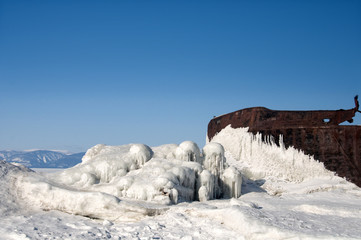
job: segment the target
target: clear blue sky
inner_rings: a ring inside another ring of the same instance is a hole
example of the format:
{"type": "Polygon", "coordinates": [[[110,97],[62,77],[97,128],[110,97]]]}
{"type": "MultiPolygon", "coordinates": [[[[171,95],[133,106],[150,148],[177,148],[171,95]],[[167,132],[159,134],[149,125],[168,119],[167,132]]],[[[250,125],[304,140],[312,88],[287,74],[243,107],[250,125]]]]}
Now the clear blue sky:
{"type": "MultiPolygon", "coordinates": [[[[211,117],[248,107],[260,106],[282,110],[308,110],[354,108],[353,97],[361,92],[361,1],[353,0],[245,1],[80,1],[75,0],[43,1],[33,1],[0,0],[0,149],[65,149],[73,151],[83,151],[98,143],[117,145],[137,142],[153,146],[190,140],[197,142],[202,148],[205,142],[207,125],[211,117]]],[[[354,124],[361,124],[360,113],[354,124]]]]}

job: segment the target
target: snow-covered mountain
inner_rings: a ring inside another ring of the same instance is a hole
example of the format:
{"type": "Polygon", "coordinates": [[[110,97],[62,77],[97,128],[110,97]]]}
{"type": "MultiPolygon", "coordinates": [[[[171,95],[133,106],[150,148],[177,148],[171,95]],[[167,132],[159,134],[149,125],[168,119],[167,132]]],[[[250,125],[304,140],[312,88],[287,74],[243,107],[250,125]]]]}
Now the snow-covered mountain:
{"type": "Polygon", "coordinates": [[[8,162],[14,163],[19,163],[30,168],[68,168],[80,163],[82,158],[85,153],[84,152],[72,154],[67,154],[61,151],[43,150],[21,151],[5,150],[0,152],[0,160],[4,160],[8,162]]]}

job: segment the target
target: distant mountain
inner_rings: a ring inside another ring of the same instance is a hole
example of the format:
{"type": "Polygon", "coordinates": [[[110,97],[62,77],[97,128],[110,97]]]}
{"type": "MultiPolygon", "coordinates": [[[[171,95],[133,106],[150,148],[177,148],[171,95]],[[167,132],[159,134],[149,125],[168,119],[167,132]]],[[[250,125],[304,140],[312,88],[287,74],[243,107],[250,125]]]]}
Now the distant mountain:
{"type": "Polygon", "coordinates": [[[86,153],[84,152],[72,154],[66,154],[62,152],[58,151],[44,150],[22,151],[11,151],[6,150],[4,151],[0,151],[0,160],[4,160],[11,163],[19,163],[26,166],[30,168],[68,168],[80,163],[83,156],[86,153]]]}

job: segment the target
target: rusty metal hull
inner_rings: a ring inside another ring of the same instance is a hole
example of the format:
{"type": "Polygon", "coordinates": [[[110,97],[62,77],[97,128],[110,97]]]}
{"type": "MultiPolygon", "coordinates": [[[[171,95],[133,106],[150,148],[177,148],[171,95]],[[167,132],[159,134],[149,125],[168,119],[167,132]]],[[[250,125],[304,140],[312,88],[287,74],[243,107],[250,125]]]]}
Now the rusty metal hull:
{"type": "Polygon", "coordinates": [[[338,125],[342,122],[347,121],[351,121],[358,109],[358,101],[356,107],[348,110],[324,111],[276,111],[261,107],[250,108],[244,109],[217,117],[213,118],[208,125],[208,138],[211,139],[226,126],[230,125],[234,128],[245,127],[249,127],[249,132],[255,133],[260,132],[264,136],[273,136],[277,143],[280,135],[283,135],[283,140],[286,147],[292,146],[303,151],[307,154],[315,156],[314,158],[324,163],[325,167],[330,170],[335,172],[340,176],[345,178],[361,187],[361,126],[350,125],[338,125]]]}

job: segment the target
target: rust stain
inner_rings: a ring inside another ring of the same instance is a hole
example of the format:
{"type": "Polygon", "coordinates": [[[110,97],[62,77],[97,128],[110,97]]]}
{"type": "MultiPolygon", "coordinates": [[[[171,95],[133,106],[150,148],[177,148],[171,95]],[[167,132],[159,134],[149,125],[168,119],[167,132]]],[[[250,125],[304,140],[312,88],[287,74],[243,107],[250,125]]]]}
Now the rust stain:
{"type": "Polygon", "coordinates": [[[255,133],[260,132],[264,137],[272,135],[278,143],[279,136],[283,134],[283,141],[287,147],[292,146],[303,151],[307,154],[313,155],[316,159],[323,162],[326,168],[337,173],[339,176],[344,177],[361,187],[361,126],[351,125],[338,125],[346,121],[352,123],[356,112],[360,112],[359,108],[358,95],[354,97],[355,108],[344,110],[298,111],[280,111],[272,110],[262,107],[247,108],[240,110],[214,118],[209,122],[207,134],[209,141],[226,126],[230,125],[234,128],[249,127],[249,132],[255,133]]]}

